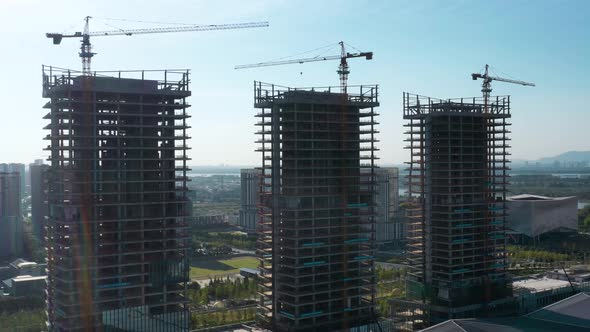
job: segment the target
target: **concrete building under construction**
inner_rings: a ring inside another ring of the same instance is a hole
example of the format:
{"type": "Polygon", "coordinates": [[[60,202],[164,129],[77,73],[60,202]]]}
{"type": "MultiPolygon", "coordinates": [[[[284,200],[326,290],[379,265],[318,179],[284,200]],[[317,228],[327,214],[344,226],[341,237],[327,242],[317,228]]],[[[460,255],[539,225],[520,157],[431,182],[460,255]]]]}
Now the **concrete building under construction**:
{"type": "Polygon", "coordinates": [[[47,137],[50,163],[48,197],[50,211],[46,227],[46,242],[48,259],[47,302],[48,329],[54,331],[188,331],[188,309],[186,291],[189,269],[187,255],[187,148],[187,99],[190,95],[188,71],[148,71],[100,73],[89,76],[50,67],[43,67],[43,97],[50,99],[44,107],[50,111],[45,117],[50,123],[44,128],[50,131],[47,137]]]}
{"type": "Polygon", "coordinates": [[[430,322],[438,322],[449,319],[492,315],[509,304],[512,293],[510,280],[506,270],[506,192],[508,173],[508,119],[510,115],[510,97],[493,97],[487,104],[480,98],[442,100],[404,93],[403,104],[404,119],[408,120],[406,125],[408,148],[411,154],[409,165],[409,193],[411,197],[412,207],[408,209],[409,255],[411,271],[407,287],[408,297],[426,304],[430,322]]]}
{"type": "Polygon", "coordinates": [[[331,92],[333,88],[297,89],[254,82],[255,107],[259,109],[259,141],[262,158],[258,230],[259,238],[257,251],[261,260],[259,322],[274,331],[351,331],[374,322],[375,288],[376,281],[374,265],[376,211],[374,201],[375,183],[373,177],[363,175],[365,169],[374,174],[376,125],[374,108],[378,106],[377,86],[348,87],[348,93],[331,92]]]}

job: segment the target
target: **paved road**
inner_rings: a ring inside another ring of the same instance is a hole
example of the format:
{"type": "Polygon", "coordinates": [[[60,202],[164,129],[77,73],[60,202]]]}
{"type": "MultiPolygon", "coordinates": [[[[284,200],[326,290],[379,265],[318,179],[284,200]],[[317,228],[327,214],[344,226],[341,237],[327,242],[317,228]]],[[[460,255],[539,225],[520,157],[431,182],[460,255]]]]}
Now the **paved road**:
{"type": "Polygon", "coordinates": [[[245,250],[236,248],[232,248],[232,250],[240,254],[252,255],[256,255],[256,252],[251,250],[245,250]]]}

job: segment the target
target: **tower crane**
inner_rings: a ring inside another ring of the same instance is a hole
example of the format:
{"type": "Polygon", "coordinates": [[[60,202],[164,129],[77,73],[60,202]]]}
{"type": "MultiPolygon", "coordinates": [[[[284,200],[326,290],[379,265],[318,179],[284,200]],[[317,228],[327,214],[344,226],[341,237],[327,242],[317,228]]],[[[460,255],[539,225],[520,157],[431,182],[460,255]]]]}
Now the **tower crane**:
{"type": "Polygon", "coordinates": [[[259,67],[280,65],[310,62],[340,59],[340,63],[337,72],[339,74],[341,91],[343,93],[347,93],[347,85],[348,75],[350,72],[347,59],[351,58],[364,57],[368,60],[371,60],[373,56],[373,52],[368,52],[350,53],[346,52],[345,46],[343,41],[338,43],[341,49],[341,55],[325,56],[319,56],[308,58],[296,59],[277,61],[265,62],[236,66],[235,69],[241,69],[259,67]]]}
{"type": "Polygon", "coordinates": [[[85,19],[84,31],[71,34],[51,33],[47,33],[46,37],[52,39],[55,45],[60,44],[63,38],[82,38],[79,56],[82,60],[83,68],[83,75],[88,76],[91,71],[91,59],[96,53],[92,53],[92,46],[90,42],[90,37],[111,36],[124,35],[129,36],[137,34],[167,33],[178,32],[200,31],[223,30],[249,28],[268,27],[270,23],[266,22],[240,23],[236,24],[204,25],[191,25],[172,27],[137,29],[124,29],[109,31],[98,31],[90,32],[89,23],[91,16],[87,16],[85,19]]]}
{"type": "Polygon", "coordinates": [[[483,97],[484,99],[485,111],[487,114],[487,109],[491,91],[492,91],[491,82],[494,81],[499,81],[508,83],[519,84],[525,86],[535,86],[535,84],[528,82],[516,80],[503,78],[494,76],[490,76],[488,72],[489,68],[488,64],[485,65],[485,70],[484,74],[476,73],[471,74],[473,80],[477,80],[479,78],[483,79],[482,88],[483,97]]]}

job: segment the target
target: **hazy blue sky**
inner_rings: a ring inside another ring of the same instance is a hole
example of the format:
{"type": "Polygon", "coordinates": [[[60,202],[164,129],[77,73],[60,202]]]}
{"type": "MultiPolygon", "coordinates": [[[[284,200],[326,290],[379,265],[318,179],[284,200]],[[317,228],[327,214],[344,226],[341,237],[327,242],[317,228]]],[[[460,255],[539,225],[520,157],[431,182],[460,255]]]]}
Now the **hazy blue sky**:
{"type": "Polygon", "coordinates": [[[380,156],[383,163],[400,163],[406,160],[401,107],[402,91],[444,98],[480,96],[480,81],[471,81],[470,73],[479,71],[487,63],[514,78],[535,82],[535,88],[502,83],[495,83],[493,94],[512,94],[512,152],[514,158],[533,159],[572,150],[590,150],[590,110],[587,104],[590,90],[590,1],[392,1],[299,1],[295,0],[215,1],[169,0],[165,1],[59,0],[0,0],[0,61],[2,68],[0,79],[0,162],[15,161],[28,162],[47,155],[42,151],[45,121],[41,91],[41,64],[80,69],[79,40],[65,40],[57,47],[43,35],[47,32],[82,31],[84,15],[97,16],[91,23],[91,30],[110,30],[114,28],[154,27],[159,25],[108,20],[104,18],[178,23],[219,24],[269,20],[270,28],[95,38],[92,42],[97,53],[93,60],[94,70],[188,68],[192,70],[191,125],[192,165],[226,164],[255,165],[261,158],[255,151],[252,81],[257,80],[291,86],[338,85],[337,61],[270,67],[236,71],[234,65],[278,59],[342,40],[362,50],[375,52],[374,60],[351,59],[350,84],[379,84],[381,89],[380,126],[380,156]]]}

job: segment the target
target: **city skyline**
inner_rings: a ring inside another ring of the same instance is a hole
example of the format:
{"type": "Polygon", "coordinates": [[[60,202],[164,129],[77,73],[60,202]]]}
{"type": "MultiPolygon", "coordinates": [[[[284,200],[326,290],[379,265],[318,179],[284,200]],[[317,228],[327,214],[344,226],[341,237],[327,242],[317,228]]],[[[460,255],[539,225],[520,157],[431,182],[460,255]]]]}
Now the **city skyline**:
{"type": "Polygon", "coordinates": [[[91,330],[142,332],[214,330],[284,332],[443,331],[452,325],[469,330],[496,322],[525,331],[560,331],[566,326],[590,330],[590,146],[586,127],[590,119],[585,98],[590,86],[589,2],[544,0],[358,0],[217,0],[102,0],[0,0],[0,31],[3,37],[3,61],[0,167],[0,329],[85,332],[91,330]]]}
{"type": "MultiPolygon", "coordinates": [[[[43,102],[37,89],[21,89],[38,81],[40,65],[45,64],[80,70],[77,40],[64,40],[60,46],[54,46],[45,36],[45,32],[82,31],[84,15],[92,15],[91,30],[112,30],[139,27],[168,26],[108,19],[209,24],[219,24],[269,20],[269,28],[130,37],[97,38],[92,42],[98,55],[93,59],[94,70],[153,68],[190,68],[193,79],[191,90],[196,91],[188,102],[202,104],[191,110],[192,165],[256,165],[258,160],[255,150],[251,97],[252,82],[256,79],[290,86],[337,85],[336,61],[235,71],[235,65],[271,60],[293,55],[342,40],[362,51],[375,51],[374,60],[351,59],[350,84],[379,83],[382,103],[378,138],[382,165],[399,164],[408,159],[403,147],[403,124],[401,110],[401,91],[406,90],[437,96],[480,96],[480,81],[472,81],[470,75],[489,63],[498,75],[535,82],[538,87],[531,88],[499,83],[493,85],[493,95],[512,94],[513,114],[512,159],[535,159],[573,150],[587,150],[587,135],[583,127],[590,117],[585,113],[583,97],[590,85],[585,78],[590,66],[584,61],[590,54],[590,48],[586,42],[584,14],[590,5],[585,2],[558,3],[546,1],[492,2],[435,2],[413,3],[405,1],[354,3],[333,1],[297,4],[286,1],[259,1],[245,5],[237,1],[194,3],[175,1],[165,3],[176,8],[174,18],[158,14],[164,2],[144,2],[140,7],[135,3],[57,1],[49,3],[31,0],[27,1],[5,1],[0,6],[1,29],[6,32],[5,47],[14,51],[0,54],[1,61],[10,65],[4,71],[13,79],[0,81],[0,89],[6,96],[2,115],[6,116],[18,111],[23,120],[19,127],[3,120],[0,127],[6,137],[11,137],[19,144],[3,144],[0,148],[0,161],[29,163],[46,155],[42,150],[43,102]],[[47,14],[57,3],[61,4],[60,21],[47,14]],[[22,24],[21,16],[25,15],[36,24],[22,24]],[[555,121],[555,111],[566,121],[555,121]],[[295,18],[300,28],[292,28],[295,18]],[[215,107],[220,112],[204,112],[215,107]],[[23,108],[23,99],[30,104],[23,108]]],[[[338,54],[338,48],[333,48],[327,55],[338,54]]]]}

